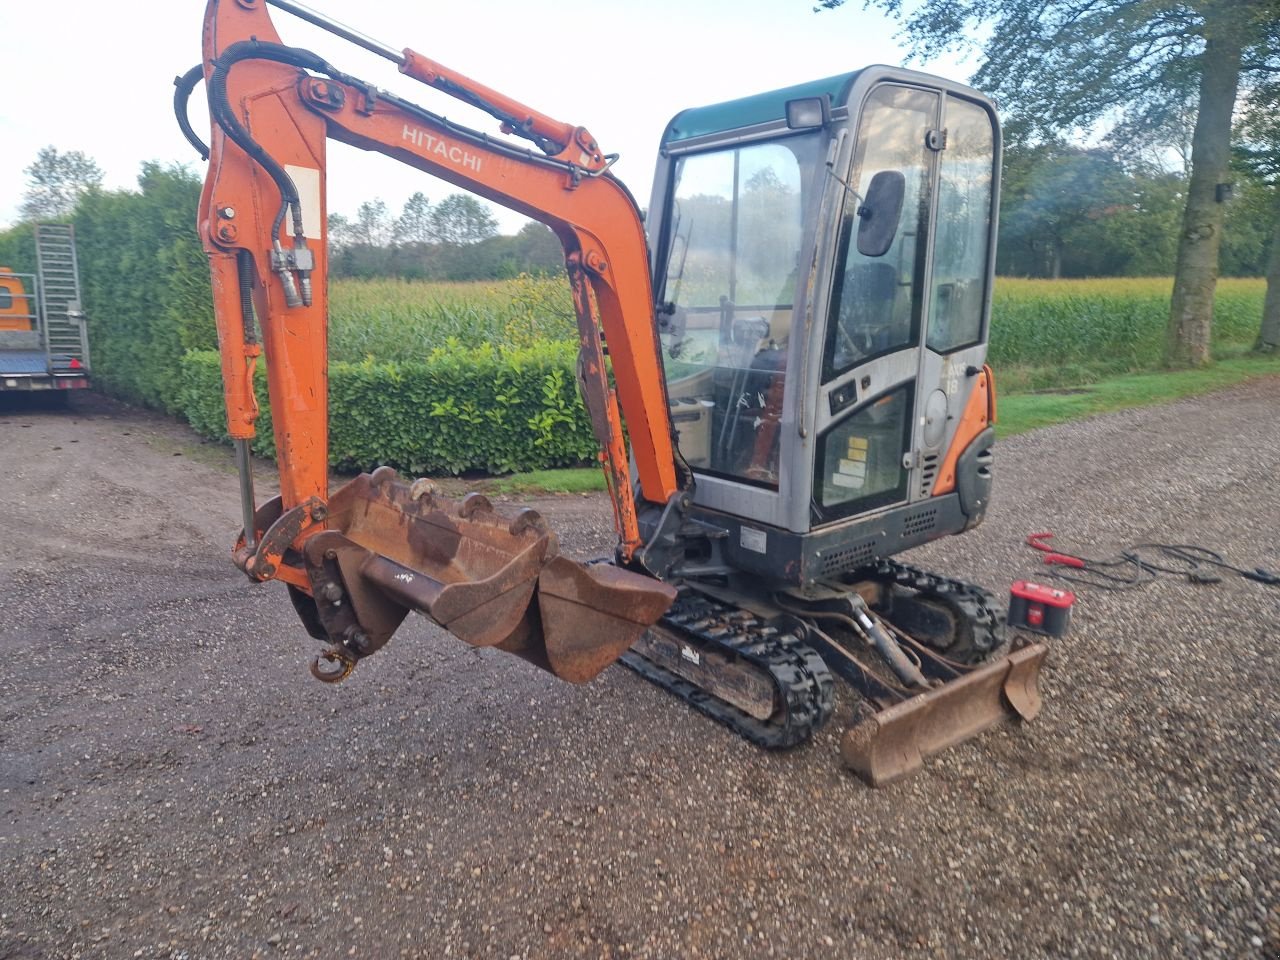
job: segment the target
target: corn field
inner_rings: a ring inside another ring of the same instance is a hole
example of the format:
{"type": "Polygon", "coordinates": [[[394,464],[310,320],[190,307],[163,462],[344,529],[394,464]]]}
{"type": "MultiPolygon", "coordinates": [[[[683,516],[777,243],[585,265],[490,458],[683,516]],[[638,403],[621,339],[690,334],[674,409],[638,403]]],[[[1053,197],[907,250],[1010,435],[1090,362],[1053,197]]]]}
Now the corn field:
{"type": "MultiPolygon", "coordinates": [[[[993,296],[990,360],[994,366],[1054,367],[1079,383],[1091,379],[1090,372],[1119,372],[1152,368],[1161,362],[1169,313],[1172,278],[1109,278],[1074,280],[1042,280],[997,278],[993,296]]],[[[1259,330],[1266,283],[1262,278],[1232,278],[1219,280],[1215,301],[1214,340],[1217,348],[1252,344],[1259,330]]]]}
{"type": "MultiPolygon", "coordinates": [[[[421,359],[450,340],[466,348],[488,343],[503,348],[522,348],[541,341],[573,341],[576,333],[571,296],[566,279],[522,277],[502,282],[450,283],[385,280],[343,280],[331,286],[331,357],[345,361],[421,359]]],[[[1077,280],[1038,280],[998,278],[994,291],[990,360],[998,368],[1024,367],[1041,371],[1026,386],[1087,382],[1102,374],[1154,368],[1161,361],[1172,283],[1170,278],[1116,278],[1077,280]]],[[[1251,344],[1257,334],[1266,284],[1262,279],[1223,279],[1218,283],[1214,325],[1215,344],[1220,348],[1251,344]]]]}
{"type": "Polygon", "coordinates": [[[420,360],[450,341],[469,348],[487,344],[509,348],[523,348],[540,341],[563,341],[577,338],[570,288],[566,279],[522,276],[509,281],[460,283],[387,280],[335,280],[330,287],[330,357],[335,360],[358,362],[366,359],[399,361],[420,360]]]}

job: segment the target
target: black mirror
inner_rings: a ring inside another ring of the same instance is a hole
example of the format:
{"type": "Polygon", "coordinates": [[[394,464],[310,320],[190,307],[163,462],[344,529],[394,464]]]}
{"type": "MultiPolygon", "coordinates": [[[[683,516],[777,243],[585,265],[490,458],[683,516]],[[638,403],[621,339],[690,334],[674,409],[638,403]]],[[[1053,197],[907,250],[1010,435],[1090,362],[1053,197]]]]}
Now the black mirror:
{"type": "Polygon", "coordinates": [[[865,257],[880,257],[886,254],[893,242],[899,222],[905,193],[905,176],[899,171],[880,171],[873,176],[862,204],[856,211],[860,219],[857,238],[857,251],[865,257]]]}

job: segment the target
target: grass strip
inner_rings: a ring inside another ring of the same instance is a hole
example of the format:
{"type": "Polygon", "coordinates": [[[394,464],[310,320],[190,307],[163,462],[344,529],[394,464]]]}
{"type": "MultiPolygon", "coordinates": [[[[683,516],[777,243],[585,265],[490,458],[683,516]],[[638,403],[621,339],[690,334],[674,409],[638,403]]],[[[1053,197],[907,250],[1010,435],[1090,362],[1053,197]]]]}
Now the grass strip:
{"type": "Polygon", "coordinates": [[[1165,402],[1229,387],[1261,376],[1280,374],[1280,358],[1245,355],[1226,358],[1205,369],[1147,372],[1120,376],[1076,388],[1026,393],[998,394],[997,435],[1004,437],[1055,424],[1119,410],[1165,402]]]}
{"type": "Polygon", "coordinates": [[[537,470],[497,477],[484,481],[475,488],[485,493],[513,495],[572,494],[602,491],[606,489],[603,471],[599,466],[577,468],[564,468],[537,470]]]}

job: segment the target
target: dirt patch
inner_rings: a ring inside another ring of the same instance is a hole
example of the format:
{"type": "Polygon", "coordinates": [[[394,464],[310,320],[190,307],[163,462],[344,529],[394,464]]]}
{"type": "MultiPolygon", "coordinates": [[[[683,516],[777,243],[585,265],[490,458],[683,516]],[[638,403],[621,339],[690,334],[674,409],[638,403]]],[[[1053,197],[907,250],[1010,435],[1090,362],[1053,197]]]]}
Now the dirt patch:
{"type": "MultiPolygon", "coordinates": [[[[838,720],[801,750],[764,754],[619,668],[580,688],[560,683],[508,656],[470,649],[416,619],[342,686],[318,685],[304,668],[312,650],[278,585],[249,585],[227,559],[239,512],[230,454],[158,416],[78,398],[69,412],[0,408],[6,482],[0,487],[0,853],[7,894],[0,912],[0,957],[806,957],[1001,956],[1272,957],[1280,955],[1280,714],[1274,638],[1280,623],[1280,590],[1233,578],[1206,588],[1170,581],[1124,594],[1084,593],[1070,637],[1055,646],[1045,677],[1046,711],[1034,725],[1000,729],[929,762],[922,774],[892,789],[871,792],[838,765],[838,720]]],[[[1048,429],[1000,443],[995,504],[982,528],[911,553],[914,561],[1004,590],[1012,579],[1042,571],[1021,538],[1045,528],[1092,555],[1143,539],[1204,543],[1244,566],[1279,567],[1280,380],[1268,379],[1219,394],[1048,429]]],[[[576,555],[608,551],[613,533],[604,497],[536,500],[576,555]]]]}

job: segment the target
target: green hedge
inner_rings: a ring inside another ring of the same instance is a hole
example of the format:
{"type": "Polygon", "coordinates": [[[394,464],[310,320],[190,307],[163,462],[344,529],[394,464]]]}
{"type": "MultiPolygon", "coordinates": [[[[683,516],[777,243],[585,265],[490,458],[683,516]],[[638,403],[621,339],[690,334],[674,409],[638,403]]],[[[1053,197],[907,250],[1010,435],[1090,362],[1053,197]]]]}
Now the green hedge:
{"type": "MultiPolygon", "coordinates": [[[[331,363],[329,370],[330,463],[337,468],[366,470],[385,463],[411,474],[437,474],[481,470],[498,473],[577,464],[594,458],[597,448],[574,378],[576,344],[544,343],[517,350],[499,351],[491,347],[466,349],[452,343],[435,350],[422,362],[331,363]]],[[[215,351],[192,351],[182,359],[181,409],[196,431],[214,439],[227,440],[219,358],[215,351]]],[[[275,455],[264,376],[259,372],[258,393],[262,411],[254,451],[268,458],[275,455]]]]}
{"type": "Polygon", "coordinates": [[[93,191],[81,199],[73,216],[92,359],[92,374],[98,387],[118,397],[174,413],[179,411],[180,361],[186,350],[216,348],[208,263],[195,228],[201,179],[187,169],[146,163],[138,179],[139,191],[93,191]]]}
{"type": "MultiPolygon", "coordinates": [[[[70,221],[74,226],[95,387],[118,397],[174,413],[179,411],[180,360],[188,350],[214,349],[217,342],[213,317],[209,267],[195,227],[202,179],[185,167],[143,163],[136,190],[90,190],[79,201],[70,221]]],[[[37,271],[33,224],[21,224],[0,233],[0,263],[24,273],[37,271]]]]}

